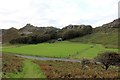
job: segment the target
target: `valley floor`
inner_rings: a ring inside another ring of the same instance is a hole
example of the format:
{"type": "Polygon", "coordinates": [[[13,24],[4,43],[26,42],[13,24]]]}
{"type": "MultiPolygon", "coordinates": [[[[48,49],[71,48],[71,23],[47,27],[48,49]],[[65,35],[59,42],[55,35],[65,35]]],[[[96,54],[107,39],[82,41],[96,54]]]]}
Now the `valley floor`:
{"type": "Polygon", "coordinates": [[[72,42],[64,41],[62,42],[58,42],[50,44],[48,43],[44,43],[32,45],[21,45],[23,46],[18,45],[14,46],[15,45],[11,46],[7,46],[3,47],[3,52],[6,52],[14,54],[28,55],[33,56],[46,57],[50,57],[65,58],[74,58],[78,59],[83,58],[91,58],[91,59],[95,57],[102,52],[107,51],[114,51],[118,52],[118,49],[105,48],[105,47],[100,44],[87,44],[76,42],[72,42]]]}
{"type": "Polygon", "coordinates": [[[80,61],[84,58],[91,60],[92,60],[99,54],[102,52],[107,51],[113,51],[118,52],[118,49],[112,49],[106,48],[100,44],[87,44],[75,42],[62,41],[64,42],[58,42],[50,44],[48,43],[44,43],[33,45],[12,45],[6,46],[8,45],[3,46],[3,57],[2,55],[3,60],[2,67],[3,65],[2,72],[3,70],[2,77],[5,78],[116,78],[114,79],[118,78],[118,66],[112,66],[107,70],[105,70],[104,66],[100,64],[97,64],[93,61],[92,62],[88,64],[83,66],[80,61]]]}

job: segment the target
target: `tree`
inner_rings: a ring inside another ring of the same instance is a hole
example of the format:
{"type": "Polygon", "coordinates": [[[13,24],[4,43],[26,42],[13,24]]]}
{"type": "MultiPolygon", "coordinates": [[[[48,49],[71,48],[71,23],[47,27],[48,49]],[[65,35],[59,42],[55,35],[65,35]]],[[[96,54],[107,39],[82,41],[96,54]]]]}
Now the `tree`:
{"type": "Polygon", "coordinates": [[[67,30],[63,32],[62,38],[65,40],[67,39],[71,39],[79,36],[78,32],[75,30],[70,29],[72,30],[67,30]]]}
{"type": "Polygon", "coordinates": [[[25,37],[20,37],[16,39],[11,40],[10,43],[13,44],[19,43],[26,44],[35,44],[45,42],[51,39],[50,36],[51,35],[46,34],[44,35],[33,35],[25,37]]]}
{"type": "Polygon", "coordinates": [[[81,37],[85,35],[90,34],[94,31],[92,31],[92,26],[88,25],[87,26],[83,25],[70,25],[62,29],[62,36],[63,40],[70,39],[77,37],[81,37]]]}
{"type": "Polygon", "coordinates": [[[96,60],[100,62],[104,65],[106,70],[112,65],[119,65],[120,63],[120,54],[119,54],[115,52],[106,52],[99,54],[96,58],[96,60]]]}

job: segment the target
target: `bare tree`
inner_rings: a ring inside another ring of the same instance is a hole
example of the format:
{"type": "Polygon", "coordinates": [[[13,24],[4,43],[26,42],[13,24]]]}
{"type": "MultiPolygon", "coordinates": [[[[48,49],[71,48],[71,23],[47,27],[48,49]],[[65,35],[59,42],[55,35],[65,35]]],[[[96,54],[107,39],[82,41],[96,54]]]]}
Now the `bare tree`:
{"type": "Polygon", "coordinates": [[[116,65],[120,64],[120,54],[119,54],[115,52],[105,52],[100,54],[96,57],[96,59],[97,61],[102,63],[105,67],[106,71],[111,65],[116,65]]]}

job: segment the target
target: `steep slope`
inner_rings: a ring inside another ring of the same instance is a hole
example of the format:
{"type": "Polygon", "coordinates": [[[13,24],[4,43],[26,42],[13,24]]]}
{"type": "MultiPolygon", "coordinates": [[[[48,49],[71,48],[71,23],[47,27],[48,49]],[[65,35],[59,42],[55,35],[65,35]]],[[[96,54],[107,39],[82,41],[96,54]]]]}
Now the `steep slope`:
{"type": "Polygon", "coordinates": [[[70,40],[71,41],[78,42],[89,43],[93,43],[102,44],[107,47],[118,48],[118,36],[120,36],[118,33],[118,30],[120,30],[120,19],[118,19],[114,20],[114,21],[103,25],[99,27],[93,29],[93,33],[92,34],[77,38],[70,40]]]}
{"type": "Polygon", "coordinates": [[[55,32],[59,31],[59,29],[51,26],[49,27],[37,27],[30,24],[25,25],[23,28],[22,28],[18,30],[18,29],[11,27],[13,28],[7,29],[2,29],[2,34],[3,38],[2,36],[3,43],[6,43],[14,39],[21,38],[19,37],[24,37],[32,35],[41,35],[48,34],[57,33],[55,32]]]}
{"type": "Polygon", "coordinates": [[[43,34],[48,32],[48,33],[52,31],[56,31],[60,29],[50,26],[48,27],[40,27],[34,26],[30,24],[27,24],[27,25],[20,29],[19,30],[20,34],[43,34]]]}
{"type": "Polygon", "coordinates": [[[58,38],[61,37],[66,39],[69,38],[67,39],[76,38],[69,41],[73,41],[78,42],[91,43],[95,43],[102,44],[108,47],[116,47],[114,48],[118,47],[118,28],[120,31],[120,19],[117,19],[112,22],[105,24],[99,27],[93,28],[91,27],[93,26],[87,25],[70,25],[66,26],[62,29],[56,28],[51,26],[47,27],[40,27],[34,26],[30,24],[25,25],[24,27],[18,30],[14,28],[11,28],[7,30],[2,30],[2,36],[3,36],[2,38],[4,43],[7,42],[12,41],[10,40],[15,39],[21,37],[25,37],[31,35],[29,36],[38,35],[46,35],[46,34],[50,36],[52,35],[52,38],[49,39],[54,39],[54,37],[58,38]],[[81,36],[81,35],[84,37],[74,38],[76,37],[81,36]],[[88,34],[85,36],[82,34],[88,34]],[[72,36],[74,37],[71,37],[72,36]]]}
{"type": "Polygon", "coordinates": [[[3,43],[8,42],[13,39],[15,39],[21,36],[19,35],[21,34],[19,34],[17,29],[12,27],[13,28],[11,28],[7,30],[1,30],[3,31],[2,34],[2,41],[3,43]]]}

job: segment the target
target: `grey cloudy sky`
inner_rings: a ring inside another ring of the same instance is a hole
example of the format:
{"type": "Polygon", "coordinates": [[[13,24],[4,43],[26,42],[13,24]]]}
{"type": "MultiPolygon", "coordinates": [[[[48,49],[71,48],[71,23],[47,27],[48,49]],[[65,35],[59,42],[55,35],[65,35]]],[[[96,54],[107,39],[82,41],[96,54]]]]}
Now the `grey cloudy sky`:
{"type": "Polygon", "coordinates": [[[28,23],[32,23],[31,24],[39,27],[40,26],[52,26],[61,28],[67,25],[72,24],[82,24],[91,25],[94,27],[102,25],[102,24],[110,22],[118,18],[118,1],[120,0],[0,0],[0,28],[6,29],[11,27],[20,28],[24,26],[28,23]]]}

